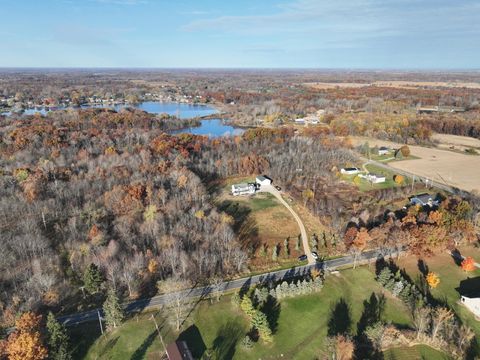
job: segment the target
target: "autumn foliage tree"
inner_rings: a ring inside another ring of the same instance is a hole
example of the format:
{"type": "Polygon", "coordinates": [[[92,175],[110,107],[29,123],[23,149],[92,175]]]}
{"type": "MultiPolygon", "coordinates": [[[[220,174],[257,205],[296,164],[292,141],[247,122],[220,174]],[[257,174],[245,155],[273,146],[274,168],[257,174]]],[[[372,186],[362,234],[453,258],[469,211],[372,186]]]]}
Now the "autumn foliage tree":
{"type": "Polygon", "coordinates": [[[9,360],[39,360],[46,359],[48,355],[48,351],[44,344],[40,331],[41,316],[28,311],[27,313],[22,314],[15,324],[16,328],[14,332],[8,337],[6,348],[6,352],[9,360]]]}
{"type": "Polygon", "coordinates": [[[439,276],[435,273],[433,272],[429,272],[426,277],[426,280],[428,284],[431,288],[435,288],[439,285],[440,281],[440,280],[439,276]]]}
{"type": "Polygon", "coordinates": [[[466,257],[461,263],[461,267],[463,271],[469,272],[474,271],[476,268],[474,259],[471,257],[466,257]]]}

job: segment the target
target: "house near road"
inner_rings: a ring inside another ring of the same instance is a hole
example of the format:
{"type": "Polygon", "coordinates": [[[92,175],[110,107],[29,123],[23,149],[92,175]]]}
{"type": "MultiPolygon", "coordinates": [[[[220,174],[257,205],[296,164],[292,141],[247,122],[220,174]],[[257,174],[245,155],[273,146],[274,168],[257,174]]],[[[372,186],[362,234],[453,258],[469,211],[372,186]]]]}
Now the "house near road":
{"type": "Polygon", "coordinates": [[[360,171],[360,169],[356,167],[346,167],[348,168],[343,168],[340,170],[341,174],[347,175],[351,175],[358,174],[360,171]]]}
{"type": "Polygon", "coordinates": [[[415,196],[413,196],[409,198],[411,206],[412,205],[418,205],[423,207],[427,206],[432,207],[438,205],[438,201],[433,199],[432,195],[431,195],[427,193],[423,193],[415,196]]]}
{"type": "Polygon", "coordinates": [[[257,189],[256,184],[252,183],[239,183],[241,184],[236,184],[232,185],[232,193],[234,196],[245,195],[254,195],[257,189]]]}
{"type": "Polygon", "coordinates": [[[258,186],[267,185],[271,185],[273,181],[272,180],[272,179],[264,175],[260,175],[256,177],[256,184],[260,185],[258,186]]]}
{"type": "Polygon", "coordinates": [[[474,314],[477,319],[480,319],[480,298],[472,298],[465,296],[461,296],[461,303],[464,305],[474,314]]]}

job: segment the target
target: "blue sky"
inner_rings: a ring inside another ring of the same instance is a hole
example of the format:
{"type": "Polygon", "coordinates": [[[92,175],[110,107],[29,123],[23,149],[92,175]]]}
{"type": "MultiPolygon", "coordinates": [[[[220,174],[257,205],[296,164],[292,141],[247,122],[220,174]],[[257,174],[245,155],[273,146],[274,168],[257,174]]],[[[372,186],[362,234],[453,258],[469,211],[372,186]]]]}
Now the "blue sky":
{"type": "Polygon", "coordinates": [[[0,67],[123,67],[296,68],[431,68],[480,69],[480,0],[256,0],[4,0],[0,0],[0,67]]]}

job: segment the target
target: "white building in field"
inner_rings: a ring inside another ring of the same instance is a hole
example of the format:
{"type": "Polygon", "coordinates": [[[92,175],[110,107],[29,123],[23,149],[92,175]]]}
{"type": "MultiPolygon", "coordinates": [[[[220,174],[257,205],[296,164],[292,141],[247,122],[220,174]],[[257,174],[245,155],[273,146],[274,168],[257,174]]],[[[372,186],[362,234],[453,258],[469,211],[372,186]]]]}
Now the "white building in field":
{"type": "Polygon", "coordinates": [[[234,196],[245,195],[251,195],[255,194],[256,190],[256,188],[255,184],[251,183],[239,183],[241,184],[236,184],[232,185],[232,193],[234,196]]]}
{"type": "Polygon", "coordinates": [[[480,298],[470,298],[466,296],[461,296],[461,303],[467,307],[475,316],[475,317],[480,318],[480,298]]]}
{"type": "Polygon", "coordinates": [[[378,155],[381,156],[386,155],[390,153],[390,149],[387,147],[386,147],[383,146],[378,149],[378,155]]]}
{"type": "Polygon", "coordinates": [[[372,174],[368,174],[364,175],[358,175],[370,182],[374,184],[383,183],[386,181],[386,177],[382,175],[372,174]]]}
{"type": "Polygon", "coordinates": [[[259,186],[266,185],[271,185],[272,183],[272,179],[268,178],[269,177],[262,175],[260,175],[256,177],[256,184],[261,185],[259,186]]]}
{"type": "Polygon", "coordinates": [[[360,171],[360,169],[356,167],[346,167],[348,168],[343,168],[340,170],[341,174],[350,175],[358,174],[360,171]]]}

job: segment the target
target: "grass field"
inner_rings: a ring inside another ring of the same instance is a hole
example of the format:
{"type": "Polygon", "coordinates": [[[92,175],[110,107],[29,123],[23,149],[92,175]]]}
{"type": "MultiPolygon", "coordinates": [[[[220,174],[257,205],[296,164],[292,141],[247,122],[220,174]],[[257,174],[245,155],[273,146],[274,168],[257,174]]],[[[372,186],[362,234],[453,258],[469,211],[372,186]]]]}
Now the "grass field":
{"type": "Polygon", "coordinates": [[[388,350],[383,353],[384,357],[384,360],[424,360],[422,359],[431,360],[448,360],[449,358],[447,355],[429,347],[424,345],[416,345],[418,346],[393,348],[388,350]]]}
{"type": "Polygon", "coordinates": [[[368,171],[368,172],[373,174],[385,176],[386,180],[385,182],[376,184],[372,183],[365,179],[364,179],[357,175],[341,175],[341,179],[350,182],[358,187],[360,191],[368,191],[380,189],[384,189],[402,186],[409,185],[409,179],[405,178],[403,184],[397,184],[393,179],[395,172],[380,167],[373,164],[367,164],[364,166],[368,171]]]}
{"type": "Polygon", "coordinates": [[[294,265],[298,263],[297,259],[303,252],[302,246],[297,250],[296,245],[300,232],[298,225],[289,211],[272,195],[268,193],[257,193],[252,196],[234,196],[230,194],[231,184],[243,182],[254,182],[254,178],[244,177],[228,178],[216,187],[215,202],[218,209],[232,216],[234,220],[233,228],[244,248],[254,254],[250,259],[251,270],[256,271],[270,269],[274,267],[286,265],[294,265]],[[275,245],[280,249],[276,262],[272,258],[272,252],[275,245]],[[289,239],[288,253],[285,249],[284,243],[285,239],[289,239]]]}
{"type": "MultiPolygon", "coordinates": [[[[249,329],[247,320],[241,311],[231,303],[230,296],[225,296],[217,303],[212,304],[208,301],[200,302],[178,334],[163,320],[161,311],[155,315],[166,342],[172,341],[179,337],[187,341],[195,356],[199,357],[208,349],[214,348],[223,354],[223,359],[312,359],[321,354],[328,331],[336,330],[331,326],[348,329],[351,334],[355,336],[358,322],[362,315],[364,308],[363,302],[371,296],[372,292],[379,293],[383,290],[374,279],[373,270],[366,267],[360,267],[355,270],[350,269],[341,272],[339,276],[333,275],[327,278],[323,289],[320,293],[281,300],[273,344],[256,343],[252,349],[246,350],[239,343],[249,329]]],[[[76,359],[151,359],[158,358],[162,348],[155,331],[154,323],[149,319],[152,314],[144,314],[136,318],[129,319],[122,327],[98,339],[98,324],[92,324],[78,329],[74,332],[75,342],[82,341],[77,347],[76,359]]],[[[411,320],[408,311],[400,301],[387,295],[387,299],[383,319],[401,326],[411,326],[411,320]]],[[[401,354],[403,350],[399,348],[393,354],[401,354]]]]}
{"type": "MultiPolygon", "coordinates": [[[[462,270],[455,262],[449,254],[446,253],[423,259],[427,265],[429,270],[438,274],[440,278],[440,283],[437,288],[430,291],[437,300],[446,302],[453,308],[460,319],[474,330],[477,338],[480,338],[480,322],[476,320],[471,312],[458,302],[460,298],[460,293],[456,290],[461,286],[460,282],[469,278],[475,278],[480,279],[480,269],[467,273],[462,270]]],[[[415,282],[421,274],[418,265],[418,259],[411,257],[400,258],[398,265],[405,270],[415,282]]],[[[460,248],[461,253],[465,256],[472,256],[478,262],[480,262],[480,249],[471,246],[460,248]]],[[[480,291],[480,282],[476,282],[479,293],[480,291]]]]}

